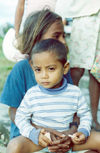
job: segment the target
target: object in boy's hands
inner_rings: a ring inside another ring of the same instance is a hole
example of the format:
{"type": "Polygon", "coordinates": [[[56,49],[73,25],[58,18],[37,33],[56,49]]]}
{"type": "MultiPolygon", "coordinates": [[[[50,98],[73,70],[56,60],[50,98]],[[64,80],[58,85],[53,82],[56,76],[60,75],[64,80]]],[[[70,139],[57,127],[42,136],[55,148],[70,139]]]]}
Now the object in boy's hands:
{"type": "Polygon", "coordinates": [[[74,135],[69,135],[71,134],[67,135],[71,138],[74,138],[74,135]]]}
{"type": "Polygon", "coordinates": [[[50,133],[48,132],[46,132],[45,136],[49,139],[51,140],[50,133]]]}

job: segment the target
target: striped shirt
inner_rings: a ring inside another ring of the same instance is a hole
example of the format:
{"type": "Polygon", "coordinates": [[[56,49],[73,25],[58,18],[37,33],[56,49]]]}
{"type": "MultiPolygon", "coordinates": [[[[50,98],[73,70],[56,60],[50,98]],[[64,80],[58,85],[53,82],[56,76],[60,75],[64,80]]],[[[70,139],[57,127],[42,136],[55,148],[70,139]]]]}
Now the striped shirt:
{"type": "Polygon", "coordinates": [[[30,138],[30,134],[34,128],[30,123],[30,120],[37,125],[54,129],[61,132],[69,129],[69,125],[73,120],[74,113],[77,112],[77,114],[80,118],[80,124],[78,128],[78,131],[85,133],[87,137],[90,133],[91,125],[91,116],[88,105],[87,104],[84,98],[81,93],[81,91],[79,88],[79,87],[69,84],[67,84],[67,80],[65,79],[64,78],[63,84],[60,88],[52,89],[46,89],[38,85],[35,86],[28,90],[17,111],[15,120],[16,124],[20,130],[20,133],[24,136],[30,138]]]}

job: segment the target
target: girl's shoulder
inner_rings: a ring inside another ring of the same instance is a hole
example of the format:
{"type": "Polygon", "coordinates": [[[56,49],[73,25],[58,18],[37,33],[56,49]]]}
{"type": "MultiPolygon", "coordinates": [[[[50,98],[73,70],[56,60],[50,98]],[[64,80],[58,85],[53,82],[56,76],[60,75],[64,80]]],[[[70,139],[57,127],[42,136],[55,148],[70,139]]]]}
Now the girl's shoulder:
{"type": "Polygon", "coordinates": [[[23,81],[28,79],[32,79],[32,77],[34,74],[32,69],[30,65],[28,60],[27,59],[23,59],[25,60],[22,60],[15,64],[13,68],[9,74],[7,78],[9,78],[6,80],[10,80],[13,81],[11,80],[19,82],[18,80],[22,80],[23,81]]]}
{"type": "MultiPolygon", "coordinates": [[[[27,72],[28,74],[29,70],[31,73],[32,70],[28,60],[27,59],[23,59],[25,60],[22,60],[15,64],[11,72],[11,74],[13,73],[22,73],[20,72],[24,73],[27,72]]],[[[16,74],[16,75],[17,75],[18,74],[16,74]]]]}
{"type": "Polygon", "coordinates": [[[25,60],[22,60],[18,62],[14,65],[13,69],[21,68],[25,68],[26,65],[26,67],[30,67],[30,65],[28,59],[23,59],[25,60]]]}

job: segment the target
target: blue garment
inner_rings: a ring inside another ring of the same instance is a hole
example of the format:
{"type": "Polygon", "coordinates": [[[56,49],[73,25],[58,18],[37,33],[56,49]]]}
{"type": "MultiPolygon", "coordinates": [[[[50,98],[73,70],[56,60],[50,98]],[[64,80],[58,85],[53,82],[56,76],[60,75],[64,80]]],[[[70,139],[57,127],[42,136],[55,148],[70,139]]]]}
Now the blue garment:
{"type": "MultiPolygon", "coordinates": [[[[24,60],[19,61],[21,62],[16,63],[12,70],[8,76],[8,77],[5,83],[2,93],[0,97],[0,102],[9,106],[12,107],[18,108],[18,107],[20,104],[27,90],[31,88],[33,86],[37,84],[35,78],[34,73],[30,65],[28,60],[26,59],[24,60]]],[[[11,127],[10,138],[16,137],[16,136],[20,135],[18,128],[16,127],[14,123],[11,122],[11,127]]],[[[72,80],[70,74],[70,73],[69,71],[65,77],[67,78],[67,82],[71,83],[72,85],[72,80]]]]}

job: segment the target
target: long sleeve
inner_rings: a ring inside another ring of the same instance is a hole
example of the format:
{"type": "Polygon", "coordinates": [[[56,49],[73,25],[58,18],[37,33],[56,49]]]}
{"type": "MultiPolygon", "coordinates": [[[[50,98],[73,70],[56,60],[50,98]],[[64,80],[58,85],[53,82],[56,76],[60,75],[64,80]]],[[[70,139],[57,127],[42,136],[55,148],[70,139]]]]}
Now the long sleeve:
{"type": "Polygon", "coordinates": [[[38,145],[38,140],[39,134],[41,129],[37,129],[32,126],[30,122],[32,113],[31,105],[29,105],[29,100],[27,94],[26,94],[20,105],[17,110],[15,120],[16,125],[19,129],[20,130],[20,134],[24,136],[25,137],[29,138],[31,140],[36,144],[38,145]]]}
{"type": "Polygon", "coordinates": [[[89,105],[88,107],[87,103],[81,93],[81,90],[79,93],[78,106],[78,110],[77,114],[80,118],[80,124],[78,128],[78,131],[83,132],[87,138],[90,134],[92,120],[91,114],[89,109],[89,105]]]}

